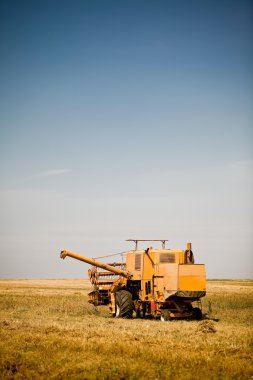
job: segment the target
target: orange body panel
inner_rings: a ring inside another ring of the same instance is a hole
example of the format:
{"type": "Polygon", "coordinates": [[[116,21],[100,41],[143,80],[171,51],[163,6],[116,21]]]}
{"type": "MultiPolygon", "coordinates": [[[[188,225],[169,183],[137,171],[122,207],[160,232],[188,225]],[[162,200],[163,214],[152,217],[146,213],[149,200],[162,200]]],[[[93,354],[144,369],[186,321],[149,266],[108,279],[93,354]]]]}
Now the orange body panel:
{"type": "Polygon", "coordinates": [[[202,264],[196,264],[192,265],[186,264],[188,265],[179,265],[178,280],[178,288],[179,290],[200,291],[204,291],[206,288],[206,281],[205,266],[202,264]]]}

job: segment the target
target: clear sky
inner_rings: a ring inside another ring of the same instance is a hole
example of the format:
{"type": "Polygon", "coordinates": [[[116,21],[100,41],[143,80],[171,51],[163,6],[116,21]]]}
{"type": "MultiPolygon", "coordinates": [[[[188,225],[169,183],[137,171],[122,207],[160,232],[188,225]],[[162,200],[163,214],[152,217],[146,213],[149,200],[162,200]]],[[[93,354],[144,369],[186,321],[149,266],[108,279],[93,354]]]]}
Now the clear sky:
{"type": "Polygon", "coordinates": [[[123,240],[130,238],[158,238],[169,239],[169,248],[183,248],[191,241],[197,262],[206,264],[208,278],[248,278],[253,276],[253,197],[252,74],[253,60],[252,37],[253,1],[142,0],[107,1],[89,0],[37,0],[0,0],[0,262],[0,277],[36,278],[73,277],[86,276],[87,265],[69,259],[59,260],[60,249],[64,248],[93,257],[124,251],[133,247],[123,240]]]}

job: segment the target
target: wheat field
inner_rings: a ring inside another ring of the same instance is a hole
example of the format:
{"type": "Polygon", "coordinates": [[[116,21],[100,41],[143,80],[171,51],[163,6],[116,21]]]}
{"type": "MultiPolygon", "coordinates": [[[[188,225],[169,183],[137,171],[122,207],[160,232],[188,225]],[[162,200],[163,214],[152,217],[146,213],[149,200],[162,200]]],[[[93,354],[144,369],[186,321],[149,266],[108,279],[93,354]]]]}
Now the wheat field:
{"type": "Polygon", "coordinates": [[[87,302],[87,294],[91,288],[87,280],[0,280],[1,305],[0,310],[0,373],[2,379],[152,379],[253,379],[252,354],[252,332],[253,282],[244,280],[239,281],[219,280],[208,281],[207,294],[203,301],[203,311],[210,317],[201,321],[186,321],[181,320],[166,322],[157,320],[125,319],[115,319],[110,316],[106,306],[96,309],[87,302]]]}

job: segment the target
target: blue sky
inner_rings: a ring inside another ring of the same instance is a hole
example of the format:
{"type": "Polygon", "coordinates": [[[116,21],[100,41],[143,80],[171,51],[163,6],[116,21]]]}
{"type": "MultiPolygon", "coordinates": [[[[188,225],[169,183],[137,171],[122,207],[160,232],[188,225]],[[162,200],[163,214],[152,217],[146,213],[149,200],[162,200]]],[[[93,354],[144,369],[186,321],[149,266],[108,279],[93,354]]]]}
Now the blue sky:
{"type": "Polygon", "coordinates": [[[57,256],[62,247],[92,256],[124,251],[131,247],[123,240],[130,237],[169,239],[170,248],[184,248],[188,240],[192,242],[197,261],[206,263],[208,277],[252,277],[252,167],[252,25],[253,7],[251,1],[82,1],[1,1],[0,6],[0,163],[0,177],[1,213],[0,217],[1,277],[79,277],[85,275],[87,267],[73,261],[61,262],[57,256]]]}

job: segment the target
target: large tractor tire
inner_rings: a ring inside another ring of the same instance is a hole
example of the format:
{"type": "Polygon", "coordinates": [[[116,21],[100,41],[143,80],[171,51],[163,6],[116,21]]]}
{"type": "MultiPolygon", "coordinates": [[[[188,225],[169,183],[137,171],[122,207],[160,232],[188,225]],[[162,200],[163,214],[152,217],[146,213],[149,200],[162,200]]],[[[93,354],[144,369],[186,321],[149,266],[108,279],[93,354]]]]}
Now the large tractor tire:
{"type": "Polygon", "coordinates": [[[132,317],[133,310],[133,306],[132,295],[129,291],[125,290],[121,290],[115,293],[117,294],[115,296],[116,300],[116,312],[115,317],[118,318],[123,318],[127,319],[132,317]]]}

